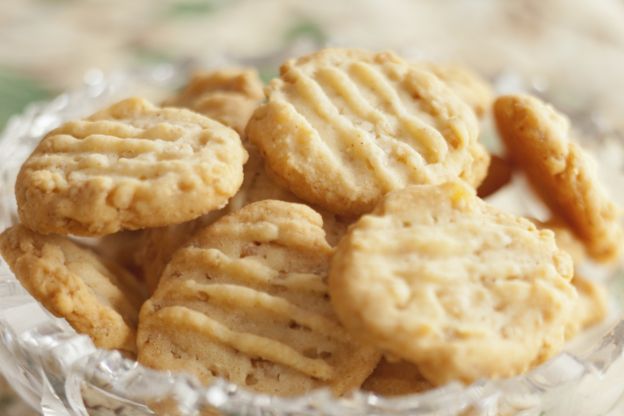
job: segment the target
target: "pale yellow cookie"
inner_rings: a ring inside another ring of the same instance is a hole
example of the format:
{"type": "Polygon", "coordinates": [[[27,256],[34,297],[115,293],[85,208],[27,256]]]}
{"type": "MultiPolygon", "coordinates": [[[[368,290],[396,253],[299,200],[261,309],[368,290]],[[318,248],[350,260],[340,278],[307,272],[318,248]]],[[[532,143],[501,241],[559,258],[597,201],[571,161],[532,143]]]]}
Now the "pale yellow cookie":
{"type": "Polygon", "coordinates": [[[328,386],[338,395],[359,387],[374,368],[381,354],[375,349],[358,344],[340,325],[335,317],[327,294],[326,275],[332,249],[325,239],[320,215],[304,205],[277,201],[266,200],[248,205],[237,212],[226,216],[196,234],[188,244],[176,252],[165,270],[157,291],[141,310],[138,338],[138,361],[150,367],[191,373],[207,384],[217,375],[258,392],[281,395],[301,394],[318,387],[328,386]]]}
{"type": "Polygon", "coordinates": [[[31,229],[44,233],[87,235],[106,235],[125,229],[136,229],[161,226],[188,221],[225,205],[227,201],[240,187],[243,177],[242,167],[248,156],[236,132],[211,119],[185,109],[159,108],[142,99],[132,98],[121,101],[83,120],[68,122],[47,134],[21,168],[16,183],[16,194],[21,221],[31,229]]]}
{"type": "Polygon", "coordinates": [[[461,98],[471,107],[479,118],[482,118],[490,108],[494,100],[494,91],[491,85],[484,79],[476,73],[466,67],[458,65],[435,63],[416,63],[416,65],[422,65],[433,73],[444,82],[461,98]]]}
{"type": "Polygon", "coordinates": [[[568,119],[553,108],[534,97],[523,95],[511,95],[497,98],[494,107],[494,113],[500,134],[514,163],[523,169],[531,183],[540,196],[556,215],[565,221],[585,245],[590,256],[597,260],[604,261],[612,260],[620,254],[623,243],[623,234],[618,211],[599,181],[596,173],[593,159],[574,141],[570,138],[568,119]]]}
{"type": "Polygon", "coordinates": [[[354,49],[326,49],[286,63],[281,67],[281,76],[271,82],[265,90],[268,102],[257,109],[249,122],[246,132],[249,140],[257,145],[265,158],[267,169],[282,180],[292,192],[303,200],[342,215],[355,216],[371,210],[379,199],[388,192],[415,183],[438,183],[461,176],[471,181],[478,180],[487,168],[473,166],[483,164],[485,153],[477,142],[478,128],[477,119],[469,106],[431,72],[412,65],[390,52],[375,53],[354,49]]]}
{"type": "Polygon", "coordinates": [[[92,251],[73,242],[65,237],[38,234],[21,225],[17,225],[0,233],[0,252],[15,275],[26,289],[45,307],[56,316],[63,317],[79,332],[90,336],[98,347],[110,349],[119,349],[134,353],[138,312],[144,298],[133,277],[120,267],[106,262],[92,251]]]}
{"type": "Polygon", "coordinates": [[[373,372],[366,380],[362,386],[362,390],[368,391],[383,396],[398,396],[418,393],[434,388],[420,373],[416,366],[408,362],[403,361],[391,362],[383,358],[373,372]]]}
{"type": "Polygon", "coordinates": [[[371,214],[363,217],[351,227],[338,246],[331,263],[329,285],[332,303],[341,322],[355,335],[398,357],[414,363],[428,381],[438,385],[457,380],[468,383],[478,379],[512,376],[523,372],[559,351],[564,342],[564,330],[576,298],[576,292],[571,284],[573,266],[569,255],[558,248],[552,231],[538,229],[528,220],[500,211],[478,198],[473,188],[460,181],[436,185],[413,186],[387,195],[371,214]]]}
{"type": "Polygon", "coordinates": [[[573,278],[572,282],[578,293],[578,299],[572,313],[572,317],[568,325],[566,334],[568,339],[572,338],[581,331],[585,329],[598,324],[605,319],[608,313],[608,299],[605,287],[597,281],[589,280],[577,274],[573,278]]]}
{"type": "MultiPolygon", "coordinates": [[[[236,195],[231,199],[226,207],[218,211],[214,211],[193,221],[175,225],[144,230],[135,259],[139,265],[149,290],[151,294],[157,287],[161,274],[174,252],[189,240],[197,230],[206,226],[228,213],[232,213],[253,202],[269,199],[293,202],[302,202],[297,197],[280,186],[268,175],[263,166],[262,159],[253,146],[247,148],[250,157],[244,168],[244,181],[236,195]]],[[[321,211],[326,238],[330,245],[335,246],[346,231],[352,220],[342,218],[325,211],[321,211]]]]}
{"type": "Polygon", "coordinates": [[[260,102],[264,98],[263,85],[255,69],[245,69],[231,68],[211,71],[204,71],[194,73],[185,88],[176,95],[164,101],[162,106],[184,107],[203,114],[232,128],[242,135],[249,118],[260,102]]]}
{"type": "Polygon", "coordinates": [[[544,222],[533,219],[531,219],[539,228],[552,230],[554,232],[556,241],[558,247],[567,252],[572,258],[576,266],[586,260],[587,256],[584,246],[582,243],[562,220],[554,217],[544,222]]]}

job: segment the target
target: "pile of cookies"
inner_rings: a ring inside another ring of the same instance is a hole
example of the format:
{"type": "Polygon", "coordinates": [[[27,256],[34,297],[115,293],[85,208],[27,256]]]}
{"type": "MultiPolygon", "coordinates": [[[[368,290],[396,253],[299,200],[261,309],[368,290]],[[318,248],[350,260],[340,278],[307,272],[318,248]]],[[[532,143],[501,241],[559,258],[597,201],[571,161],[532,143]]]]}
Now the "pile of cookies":
{"type": "Polygon", "coordinates": [[[197,73],[184,89],[158,107],[141,98],[128,98],[81,120],[70,121],[47,134],[22,166],[15,186],[20,222],[0,235],[0,253],[26,289],[52,313],[65,319],[79,332],[89,335],[98,347],[119,350],[152,368],[192,374],[205,384],[218,376],[260,393],[294,395],[327,386],[338,396],[360,387],[383,395],[410,394],[450,382],[515,376],[559,353],[566,340],[605,317],[606,303],[603,287],[576,274],[574,266],[587,258],[608,263],[619,257],[623,236],[618,210],[598,182],[591,159],[570,136],[568,119],[537,98],[525,95],[495,96],[489,84],[466,69],[406,60],[390,52],[378,53],[353,49],[327,49],[283,63],[279,76],[264,87],[253,69],[234,69],[197,73]],[[519,217],[492,206],[484,198],[507,186],[513,173],[522,172],[553,214],[547,222],[519,217]],[[479,140],[481,119],[493,114],[507,154],[492,156],[479,140]]]}

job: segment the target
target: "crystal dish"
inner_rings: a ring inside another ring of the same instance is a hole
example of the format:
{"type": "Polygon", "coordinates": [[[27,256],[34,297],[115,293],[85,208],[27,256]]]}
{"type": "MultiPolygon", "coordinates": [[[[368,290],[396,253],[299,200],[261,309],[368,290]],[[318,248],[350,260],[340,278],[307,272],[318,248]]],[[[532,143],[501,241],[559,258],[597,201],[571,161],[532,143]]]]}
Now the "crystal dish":
{"type": "MultiPolygon", "coordinates": [[[[607,269],[586,264],[589,273],[609,277],[607,282],[613,305],[609,319],[573,343],[568,350],[524,375],[504,380],[483,380],[468,386],[454,383],[419,394],[395,398],[382,398],[369,393],[358,392],[336,399],[326,390],[319,390],[300,397],[280,398],[257,394],[220,380],[207,387],[184,375],[153,371],[123,357],[117,352],[96,349],[89,338],[78,334],[63,320],[51,316],[23,289],[4,262],[0,261],[0,370],[23,399],[46,415],[194,415],[198,414],[259,415],[449,415],[595,416],[613,414],[624,396],[624,321],[620,320],[619,305],[624,303],[624,278],[621,265],[607,269]]],[[[17,221],[13,187],[18,169],[44,133],[66,120],[86,115],[118,99],[131,95],[140,95],[157,100],[164,92],[174,90],[187,75],[188,66],[163,65],[105,75],[97,71],[88,72],[82,89],[59,96],[50,102],[33,105],[22,114],[13,118],[0,137],[0,229],[4,229],[17,221]]],[[[600,168],[612,190],[624,188],[624,140],[621,136],[611,135],[583,142],[601,161],[600,168]]],[[[500,204],[511,201],[522,213],[539,211],[539,207],[521,194],[526,191],[520,177],[507,192],[500,204]]],[[[548,97],[547,89],[540,93],[548,97]]]]}

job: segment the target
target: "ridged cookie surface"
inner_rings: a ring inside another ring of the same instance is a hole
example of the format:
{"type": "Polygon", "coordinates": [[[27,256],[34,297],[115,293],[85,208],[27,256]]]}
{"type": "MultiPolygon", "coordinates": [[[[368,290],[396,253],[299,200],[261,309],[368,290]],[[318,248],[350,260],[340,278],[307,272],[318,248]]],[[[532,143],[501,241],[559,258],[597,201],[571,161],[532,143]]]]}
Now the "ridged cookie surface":
{"type": "Polygon", "coordinates": [[[564,329],[577,294],[570,283],[573,267],[570,257],[556,246],[553,233],[548,230],[538,230],[530,221],[499,211],[476,197],[474,189],[460,181],[445,184],[413,186],[387,195],[371,214],[363,217],[351,227],[340,243],[332,260],[329,277],[330,296],[338,317],[350,331],[393,355],[416,364],[425,378],[436,385],[455,380],[470,382],[480,378],[501,377],[519,374],[550,357],[560,349],[564,341],[564,329]]]}
{"type": "Polygon", "coordinates": [[[469,106],[431,72],[410,64],[390,52],[375,53],[351,49],[328,49],[285,63],[281,68],[281,77],[273,80],[265,90],[268,102],[257,109],[246,128],[248,139],[258,146],[266,160],[268,170],[277,176],[301,199],[342,215],[358,215],[371,210],[376,202],[386,193],[416,183],[438,183],[461,176],[472,182],[483,178],[486,168],[473,166],[487,161],[487,154],[477,144],[478,126],[474,113],[469,106]]]}
{"type": "Polygon", "coordinates": [[[554,213],[565,221],[586,246],[588,254],[598,260],[605,261],[612,260],[620,254],[624,243],[621,221],[617,207],[610,199],[599,181],[593,159],[576,143],[570,137],[569,120],[552,107],[533,97],[526,95],[501,96],[495,101],[494,112],[499,132],[507,148],[511,159],[524,170],[534,188],[554,213]]]}
{"type": "Polygon", "coordinates": [[[121,268],[106,262],[92,251],[73,242],[65,237],[38,234],[21,225],[17,225],[0,233],[0,253],[24,287],[45,307],[55,315],[64,318],[79,332],[90,336],[97,347],[109,349],[120,349],[129,352],[135,352],[136,332],[139,309],[144,297],[134,277],[121,268]]]}
{"type": "Polygon", "coordinates": [[[264,97],[263,84],[255,70],[231,68],[212,71],[207,71],[194,73],[189,82],[181,92],[163,102],[163,106],[170,106],[187,108],[205,115],[218,121],[234,129],[242,135],[249,118],[264,97]]]}
{"type": "Polygon", "coordinates": [[[329,386],[337,395],[358,387],[377,365],[379,354],[375,348],[359,346],[335,319],[327,294],[326,275],[332,249],[325,240],[320,216],[305,205],[267,200],[248,205],[236,213],[228,215],[201,231],[185,246],[176,252],[165,270],[157,291],[141,310],[138,338],[138,360],[152,368],[191,372],[206,384],[218,376],[259,392],[282,395],[299,394],[321,386],[329,386]]]}
{"type": "Polygon", "coordinates": [[[225,205],[227,201],[239,188],[243,178],[242,166],[248,157],[236,132],[213,120],[188,110],[156,107],[142,99],[132,98],[120,102],[83,120],[68,122],[47,134],[21,168],[16,183],[16,194],[21,222],[32,229],[44,233],[87,235],[106,235],[125,229],[136,229],[161,226],[190,220],[225,205]]]}
{"type": "MultiPolygon", "coordinates": [[[[140,239],[139,249],[135,258],[141,269],[150,293],[156,289],[162,273],[174,252],[191,238],[196,231],[212,223],[226,214],[235,212],[251,203],[268,199],[292,202],[301,202],[299,198],[277,184],[265,171],[262,160],[254,146],[249,145],[247,149],[249,153],[249,159],[244,167],[244,181],[236,195],[230,199],[227,206],[220,210],[214,211],[195,220],[180,224],[144,230],[140,239]]],[[[327,241],[334,247],[345,232],[350,220],[341,218],[324,210],[321,214],[323,218],[323,227],[326,233],[327,241]]]]}

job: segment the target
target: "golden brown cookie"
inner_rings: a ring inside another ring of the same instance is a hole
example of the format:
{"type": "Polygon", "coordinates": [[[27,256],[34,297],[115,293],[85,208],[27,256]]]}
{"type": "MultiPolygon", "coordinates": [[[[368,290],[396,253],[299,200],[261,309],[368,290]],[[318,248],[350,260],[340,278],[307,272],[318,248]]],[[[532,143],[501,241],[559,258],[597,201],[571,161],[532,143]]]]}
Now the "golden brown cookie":
{"type": "Polygon", "coordinates": [[[248,157],[236,132],[211,119],[185,109],[159,108],[142,99],[132,98],[121,101],[83,120],[68,122],[47,134],[21,168],[16,183],[16,194],[21,221],[31,229],[44,233],[87,235],[106,235],[125,229],[136,229],[161,226],[188,221],[223,206],[239,188],[243,178],[242,167],[248,157]]]}
{"type": "Polygon", "coordinates": [[[532,185],[553,213],[565,221],[585,245],[590,256],[597,260],[604,261],[612,260],[620,254],[623,241],[623,234],[618,209],[608,196],[598,179],[593,160],[577,143],[570,138],[569,121],[552,107],[533,97],[525,95],[511,95],[497,98],[494,107],[495,117],[500,134],[514,163],[523,169],[532,185]]]}
{"type": "Polygon", "coordinates": [[[198,112],[218,121],[234,129],[242,135],[249,118],[260,102],[264,98],[263,85],[255,69],[245,69],[231,68],[211,71],[195,72],[189,82],[181,92],[163,102],[163,106],[183,107],[198,112]]]}
{"type": "Polygon", "coordinates": [[[410,64],[390,52],[375,53],[354,49],[326,49],[281,65],[281,77],[273,80],[265,90],[268,102],[257,109],[246,128],[248,139],[257,145],[265,158],[267,169],[282,180],[292,192],[303,200],[342,215],[355,216],[371,210],[379,199],[388,192],[415,183],[438,183],[461,176],[476,181],[485,169],[472,164],[482,164],[485,153],[477,142],[478,124],[471,108],[431,72],[410,64]]]}
{"type": "Polygon", "coordinates": [[[574,269],[570,257],[556,246],[553,232],[538,229],[530,221],[498,210],[477,197],[472,187],[459,181],[436,185],[411,186],[387,195],[371,214],[363,217],[351,227],[338,246],[331,263],[329,285],[332,303],[341,322],[355,335],[400,358],[414,363],[429,382],[438,385],[454,380],[470,382],[480,378],[492,378],[516,375],[545,360],[561,348],[564,341],[564,330],[577,294],[570,283],[574,269]]]}
{"type": "Polygon", "coordinates": [[[26,289],[46,308],[55,315],[64,318],[79,332],[90,336],[98,347],[110,349],[119,349],[129,352],[134,352],[138,312],[144,297],[137,285],[135,278],[120,267],[106,262],[92,251],[73,242],[65,237],[38,234],[21,225],[17,225],[0,233],[0,252],[15,275],[26,289]]]}
{"type": "MultiPolygon", "coordinates": [[[[244,181],[236,195],[231,199],[226,207],[218,211],[214,211],[193,221],[169,226],[149,229],[143,231],[137,254],[135,258],[141,269],[150,293],[156,289],[162,272],[176,250],[186,243],[196,231],[212,223],[227,213],[232,213],[253,202],[269,199],[293,202],[301,202],[299,198],[275,183],[265,170],[260,156],[253,146],[248,146],[249,159],[244,168],[244,181]]],[[[344,234],[351,220],[342,218],[325,211],[319,211],[323,218],[323,227],[326,233],[326,238],[330,245],[335,246],[344,234]]]]}
{"type": "Polygon", "coordinates": [[[408,362],[403,361],[391,362],[383,358],[373,372],[366,380],[362,386],[362,390],[368,391],[383,396],[398,396],[418,393],[434,388],[420,373],[416,366],[408,362]]]}
{"type": "Polygon", "coordinates": [[[266,200],[248,205],[237,212],[226,216],[201,231],[185,246],[176,252],[165,270],[157,291],[141,310],[138,338],[138,361],[152,368],[190,372],[207,384],[217,375],[258,392],[281,395],[301,394],[317,387],[328,386],[338,395],[360,386],[376,365],[380,355],[376,349],[358,344],[340,325],[335,317],[327,294],[326,275],[332,249],[325,239],[320,215],[304,205],[277,201],[266,200]]]}
{"type": "Polygon", "coordinates": [[[568,339],[572,338],[582,330],[598,324],[605,319],[608,313],[608,299],[605,287],[597,281],[587,279],[577,274],[573,278],[572,282],[578,293],[578,299],[572,313],[572,317],[568,325],[566,335],[568,339]]]}
{"type": "Polygon", "coordinates": [[[477,190],[479,197],[484,198],[495,193],[510,182],[512,174],[512,168],[508,161],[496,155],[492,155],[485,179],[483,181],[479,186],[477,190]]]}
{"type": "Polygon", "coordinates": [[[464,66],[438,63],[418,63],[415,65],[422,65],[433,73],[444,82],[461,98],[471,107],[479,118],[482,118],[490,108],[494,100],[494,92],[492,86],[484,79],[476,73],[464,66]]]}

